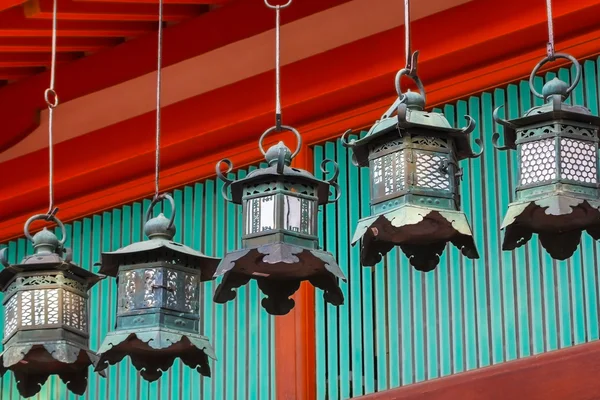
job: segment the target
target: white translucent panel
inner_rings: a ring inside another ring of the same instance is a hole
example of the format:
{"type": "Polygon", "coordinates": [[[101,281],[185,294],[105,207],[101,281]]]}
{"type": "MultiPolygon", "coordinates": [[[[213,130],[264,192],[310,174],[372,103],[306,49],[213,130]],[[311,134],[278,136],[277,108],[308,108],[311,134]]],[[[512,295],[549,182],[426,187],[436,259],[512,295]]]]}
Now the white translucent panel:
{"type": "Polygon", "coordinates": [[[252,234],[261,232],[271,230],[276,228],[275,211],[275,196],[273,195],[249,199],[251,200],[247,200],[245,234],[252,234]]]}
{"type": "Polygon", "coordinates": [[[425,188],[443,190],[450,190],[450,175],[444,170],[443,166],[448,161],[447,157],[438,154],[426,152],[416,152],[417,161],[416,164],[416,185],[425,188]]]}
{"type": "Polygon", "coordinates": [[[283,196],[284,206],[284,229],[304,234],[313,234],[313,223],[312,225],[314,210],[314,201],[289,195],[283,196]]]}
{"type": "Polygon", "coordinates": [[[74,293],[65,290],[63,293],[63,316],[65,324],[85,332],[87,328],[87,316],[86,303],[84,298],[74,293]]]}
{"type": "Polygon", "coordinates": [[[47,318],[46,323],[51,324],[55,324],[59,323],[59,312],[58,289],[51,289],[44,291],[46,292],[47,308],[47,318]]]}
{"type": "Polygon", "coordinates": [[[4,329],[5,338],[11,335],[16,330],[17,326],[17,300],[18,296],[12,296],[6,305],[5,310],[5,324],[4,329]]]}
{"type": "Polygon", "coordinates": [[[522,144],[520,153],[521,163],[521,168],[520,185],[528,185],[548,181],[556,179],[556,147],[554,138],[546,139],[522,144]]]}
{"type": "Polygon", "coordinates": [[[397,152],[391,153],[373,160],[371,165],[373,185],[373,193],[374,197],[392,194],[404,189],[405,175],[405,164],[404,151],[402,150],[397,152]]]}
{"type": "Polygon", "coordinates": [[[583,141],[567,138],[561,138],[561,178],[568,179],[584,183],[589,183],[593,184],[597,182],[597,162],[596,145],[592,142],[583,141]]]}
{"type": "Polygon", "coordinates": [[[46,310],[45,297],[45,290],[33,290],[34,302],[34,325],[41,325],[45,323],[45,314],[46,310]]]}

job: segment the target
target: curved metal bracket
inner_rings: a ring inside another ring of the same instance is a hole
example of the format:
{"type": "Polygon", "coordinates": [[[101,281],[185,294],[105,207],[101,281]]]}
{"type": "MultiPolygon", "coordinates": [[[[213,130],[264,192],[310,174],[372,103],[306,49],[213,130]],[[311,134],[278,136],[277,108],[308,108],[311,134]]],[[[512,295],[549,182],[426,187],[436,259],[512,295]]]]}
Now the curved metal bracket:
{"type": "Polygon", "coordinates": [[[339,174],[339,168],[338,164],[334,161],[330,159],[324,159],[321,163],[320,167],[321,171],[325,176],[328,172],[326,166],[330,163],[334,166],[332,178],[324,180],[335,189],[335,197],[332,201],[328,199],[327,203],[332,203],[338,201],[341,195],[340,187],[337,181],[339,174]]]}
{"type": "Polygon", "coordinates": [[[233,163],[228,159],[223,159],[216,163],[215,169],[217,177],[224,182],[222,189],[222,196],[226,201],[231,202],[232,198],[228,195],[227,191],[230,186],[234,181],[227,178],[222,172],[220,167],[223,163],[227,165],[227,169],[225,174],[229,174],[233,169],[233,163]]]}
{"type": "Polygon", "coordinates": [[[259,148],[264,157],[266,153],[263,146],[263,142],[266,137],[269,134],[276,131],[281,132],[282,130],[286,130],[292,132],[295,136],[297,140],[297,146],[295,151],[291,154],[291,159],[295,158],[301,149],[302,143],[302,139],[300,133],[294,128],[290,126],[283,125],[279,128],[275,126],[268,129],[263,133],[259,139],[259,148]]]}
{"type": "Polygon", "coordinates": [[[265,4],[268,8],[275,9],[283,9],[291,5],[292,1],[293,0],[288,0],[288,2],[286,4],[282,5],[272,5],[267,1],[269,0],[264,0],[265,4]]]}
{"type": "Polygon", "coordinates": [[[418,59],[419,51],[414,51],[411,56],[411,61],[408,68],[404,68],[399,71],[398,72],[395,79],[395,83],[396,91],[401,103],[404,97],[404,93],[401,86],[401,77],[406,76],[410,78],[414,81],[418,88],[420,93],[426,102],[426,93],[422,82],[417,73],[418,59]]]}
{"type": "MultiPolygon", "coordinates": [[[[471,133],[475,131],[476,125],[475,120],[469,115],[465,115],[464,117],[467,121],[467,126],[462,129],[461,132],[469,137],[471,133]]],[[[472,155],[469,158],[475,159],[481,156],[484,150],[483,145],[481,138],[475,138],[474,140],[475,144],[481,149],[477,152],[471,151],[472,155]]]]}
{"type": "Polygon", "coordinates": [[[67,236],[66,233],[66,229],[64,225],[55,215],[49,214],[39,214],[31,217],[27,220],[24,226],[24,234],[27,239],[33,243],[33,238],[29,231],[29,226],[35,221],[42,220],[55,222],[62,232],[62,237],[59,242],[59,248],[62,249],[66,241],[67,236]]]}
{"type": "Polygon", "coordinates": [[[343,147],[352,149],[355,145],[356,141],[355,139],[351,139],[350,141],[347,140],[347,136],[352,133],[352,129],[348,129],[340,138],[341,144],[343,147]]]}
{"type": "Polygon", "coordinates": [[[0,263],[5,267],[9,267],[10,265],[9,260],[8,262],[7,252],[8,248],[4,247],[6,248],[1,249],[0,252],[0,263]]]}
{"type": "Polygon", "coordinates": [[[541,60],[534,68],[530,75],[529,82],[530,90],[536,97],[544,99],[543,95],[538,92],[535,88],[533,82],[536,75],[540,68],[547,63],[554,61],[558,58],[565,59],[571,61],[575,67],[576,71],[576,76],[571,85],[567,90],[567,98],[577,85],[581,79],[582,71],[581,66],[577,59],[572,56],[568,54],[562,53],[555,53],[552,57],[548,56],[541,60]]]}
{"type": "Polygon", "coordinates": [[[173,228],[174,221],[176,214],[176,208],[174,200],[171,195],[167,193],[163,193],[154,197],[146,212],[145,219],[145,224],[151,217],[152,213],[152,209],[157,203],[162,201],[166,199],[169,200],[172,210],[171,216],[169,222],[167,229],[173,228]]]}
{"type": "MultiPolygon", "coordinates": [[[[513,124],[508,121],[501,118],[498,114],[499,110],[505,106],[502,105],[498,107],[493,111],[493,120],[497,123],[506,128],[513,130],[516,128],[513,124]]],[[[512,148],[509,146],[503,146],[499,144],[500,133],[495,132],[492,137],[492,144],[496,149],[502,151],[509,150],[512,148]]]]}

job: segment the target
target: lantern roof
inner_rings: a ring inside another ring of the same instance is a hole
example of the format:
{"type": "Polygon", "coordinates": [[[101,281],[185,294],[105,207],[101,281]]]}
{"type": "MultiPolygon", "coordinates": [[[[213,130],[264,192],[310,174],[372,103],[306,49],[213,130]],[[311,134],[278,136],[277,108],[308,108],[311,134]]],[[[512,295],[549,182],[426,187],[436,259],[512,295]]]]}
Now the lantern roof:
{"type": "Polygon", "coordinates": [[[425,100],[422,95],[415,92],[408,91],[399,97],[388,111],[383,115],[381,120],[376,121],[365,136],[360,139],[343,143],[353,150],[355,164],[359,166],[368,166],[369,144],[393,134],[401,137],[408,131],[414,131],[435,136],[446,136],[451,138],[455,141],[457,159],[460,160],[477,156],[470,143],[470,134],[475,130],[475,121],[469,116],[464,116],[468,123],[464,129],[452,128],[446,117],[441,113],[424,111],[425,100]],[[398,114],[395,118],[391,115],[394,111],[398,114]]]}
{"type": "Polygon", "coordinates": [[[14,278],[17,274],[30,272],[54,270],[67,272],[86,281],[89,287],[100,281],[103,277],[85,269],[72,262],[72,253],[70,249],[64,248],[62,243],[58,239],[54,233],[46,228],[45,228],[34,235],[32,239],[34,250],[34,255],[25,256],[20,264],[11,264],[7,261],[6,254],[6,248],[0,251],[0,261],[5,267],[0,273],[0,288],[5,288],[14,278]],[[63,259],[62,253],[66,254],[63,259]]]}
{"type": "Polygon", "coordinates": [[[211,280],[214,273],[220,260],[219,258],[211,257],[204,254],[185,245],[172,241],[176,231],[175,226],[161,213],[160,215],[147,221],[144,227],[144,232],[148,238],[147,240],[136,242],[112,252],[104,252],[101,256],[101,264],[100,273],[112,276],[116,276],[118,272],[118,267],[127,263],[132,259],[132,256],[146,254],[150,252],[164,250],[170,251],[174,253],[176,257],[184,257],[187,265],[192,267],[202,269],[201,280],[211,280]]]}
{"type": "Polygon", "coordinates": [[[283,142],[279,143],[270,147],[264,155],[269,167],[257,169],[251,172],[245,177],[236,181],[231,182],[231,201],[236,204],[241,204],[244,193],[246,187],[262,183],[274,181],[291,181],[295,183],[302,183],[316,187],[316,195],[318,199],[318,204],[326,204],[328,201],[331,183],[317,178],[308,171],[290,166],[293,156],[290,150],[283,142]]]}

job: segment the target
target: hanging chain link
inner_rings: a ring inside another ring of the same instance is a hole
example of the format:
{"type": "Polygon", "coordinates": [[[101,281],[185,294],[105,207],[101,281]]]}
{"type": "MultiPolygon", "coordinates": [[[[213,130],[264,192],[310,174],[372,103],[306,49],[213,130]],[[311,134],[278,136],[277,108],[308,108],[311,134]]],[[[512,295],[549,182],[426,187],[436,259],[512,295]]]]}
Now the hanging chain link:
{"type": "Polygon", "coordinates": [[[158,31],[157,67],[157,78],[156,101],[156,140],[155,147],[156,145],[155,154],[155,190],[154,199],[159,198],[160,186],[159,180],[160,176],[160,150],[161,128],[161,97],[162,75],[162,53],[163,31],[163,0],[159,0],[158,31]]]}
{"type": "Polygon", "coordinates": [[[546,0],[547,10],[548,28],[548,32],[549,40],[547,44],[547,55],[552,62],[555,58],[555,54],[554,33],[553,23],[552,6],[552,0],[546,0]]]}
{"type": "Polygon", "coordinates": [[[51,68],[50,71],[50,87],[44,91],[44,98],[48,108],[48,130],[49,152],[49,205],[47,213],[47,219],[51,220],[58,210],[54,205],[54,189],[53,185],[54,181],[54,166],[53,131],[54,109],[58,106],[59,102],[58,96],[55,90],[56,47],[57,39],[57,0],[54,0],[53,5],[52,28],[51,68]]]}

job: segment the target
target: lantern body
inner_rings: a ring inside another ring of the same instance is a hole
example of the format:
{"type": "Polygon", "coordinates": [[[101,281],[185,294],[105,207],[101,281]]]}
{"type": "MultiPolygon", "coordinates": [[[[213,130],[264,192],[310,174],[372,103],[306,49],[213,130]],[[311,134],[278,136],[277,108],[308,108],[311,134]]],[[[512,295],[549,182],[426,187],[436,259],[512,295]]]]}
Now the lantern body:
{"type": "Polygon", "coordinates": [[[361,264],[369,266],[375,265],[395,246],[400,246],[414,267],[422,271],[429,271],[435,268],[447,242],[451,242],[470,258],[479,258],[466,216],[460,210],[459,182],[463,175],[457,164],[461,159],[478,157],[472,152],[469,136],[474,128],[474,121],[468,116],[469,126],[463,130],[453,129],[442,114],[423,111],[424,99],[417,93],[407,92],[402,103],[397,102],[397,117],[387,114],[370,129],[366,136],[358,140],[343,141],[344,145],[352,149],[354,162],[357,166],[369,168],[371,185],[371,216],[359,221],[352,243],[356,243],[362,239],[361,264]]]}
{"type": "Polygon", "coordinates": [[[70,262],[70,251],[64,260],[60,254],[64,251],[53,233],[44,229],[33,237],[36,254],[24,258],[20,264],[12,265],[7,263],[3,253],[1,258],[5,267],[0,273],[0,286],[4,294],[3,304],[5,308],[3,351],[1,358],[0,372],[13,371],[19,392],[24,398],[37,394],[49,375],[56,374],[67,384],[68,389],[77,394],[83,394],[87,388],[88,366],[97,364],[98,358],[88,347],[89,338],[88,327],[88,290],[102,278],[70,262]]]}
{"type": "Polygon", "coordinates": [[[498,134],[494,137],[495,146],[502,150],[511,149],[517,152],[519,165],[518,184],[516,191],[515,201],[510,204],[502,225],[505,232],[503,250],[512,250],[526,243],[534,233],[538,234],[541,244],[553,258],[563,260],[571,256],[578,247],[582,231],[586,231],[596,240],[600,239],[600,192],[598,186],[598,131],[600,127],[600,118],[593,116],[589,110],[580,106],[574,106],[564,103],[569,94],[566,83],[555,78],[544,85],[543,96],[547,101],[544,105],[532,108],[523,117],[508,121],[499,118],[497,109],[494,115],[495,121],[504,126],[504,147],[497,146],[498,134]]]}
{"type": "Polygon", "coordinates": [[[306,171],[290,167],[291,152],[282,142],[267,151],[266,156],[269,167],[253,171],[245,178],[234,182],[228,180],[217,170],[220,177],[226,181],[226,187],[231,187],[231,201],[242,205],[244,223],[242,241],[242,249],[225,254],[214,276],[224,276],[213,297],[216,302],[223,303],[236,298],[234,289],[245,284],[251,279],[257,280],[258,286],[267,297],[262,300],[262,305],[270,314],[279,315],[288,313],[294,307],[294,301],[289,298],[299,288],[301,281],[306,280],[324,291],[324,299],[335,305],[343,304],[343,297],[337,281],[345,278],[331,253],[319,250],[316,224],[318,207],[328,202],[329,186],[336,183],[319,180],[306,171]]]}
{"type": "Polygon", "coordinates": [[[145,233],[151,239],[135,243],[112,253],[102,253],[101,273],[118,277],[118,289],[117,322],[114,330],[108,333],[99,351],[100,359],[97,369],[102,370],[122,360],[125,356],[129,356],[134,367],[140,371],[142,377],[150,382],[158,379],[173,363],[176,357],[205,376],[210,376],[209,358],[217,359],[207,337],[199,334],[199,314],[200,282],[211,279],[219,259],[209,257],[186,246],[171,241],[175,233],[170,221],[161,214],[146,223],[145,233]]]}

